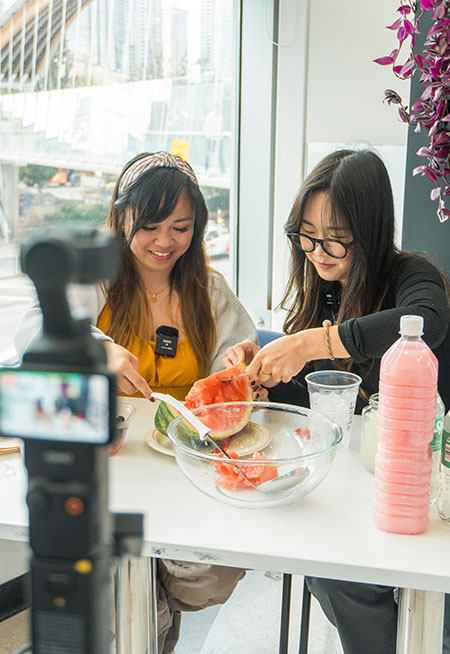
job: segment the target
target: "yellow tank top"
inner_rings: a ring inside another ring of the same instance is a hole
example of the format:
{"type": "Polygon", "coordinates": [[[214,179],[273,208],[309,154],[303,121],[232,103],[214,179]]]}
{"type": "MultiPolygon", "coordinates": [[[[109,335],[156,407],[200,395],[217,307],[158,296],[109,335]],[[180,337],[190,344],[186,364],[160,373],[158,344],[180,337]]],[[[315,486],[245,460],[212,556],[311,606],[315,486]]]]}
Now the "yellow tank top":
{"type": "MultiPolygon", "coordinates": [[[[200,376],[199,366],[189,340],[186,338],[179,341],[175,357],[169,357],[155,354],[156,341],[145,341],[141,352],[141,343],[137,338],[126,348],[139,359],[139,372],[146,380],[152,390],[169,394],[182,402],[193,384],[200,376]]],[[[97,327],[108,335],[111,321],[111,310],[105,305],[97,320],[97,327]]],[[[137,392],[133,397],[142,397],[141,393],[137,392]]]]}

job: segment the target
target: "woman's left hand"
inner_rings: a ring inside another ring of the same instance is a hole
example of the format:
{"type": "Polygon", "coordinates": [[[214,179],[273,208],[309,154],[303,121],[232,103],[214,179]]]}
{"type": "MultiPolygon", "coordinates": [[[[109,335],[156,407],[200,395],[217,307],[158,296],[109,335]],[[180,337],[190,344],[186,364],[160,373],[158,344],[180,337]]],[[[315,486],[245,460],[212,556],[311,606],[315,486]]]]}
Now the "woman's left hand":
{"type": "Polygon", "coordinates": [[[286,336],[277,339],[264,346],[255,356],[247,369],[249,376],[254,379],[258,379],[261,383],[277,384],[281,382],[289,382],[294,376],[300,372],[308,361],[302,344],[301,332],[286,336]]]}
{"type": "Polygon", "coordinates": [[[222,361],[225,368],[232,367],[242,362],[246,365],[250,364],[256,353],[261,349],[253,341],[247,340],[238,343],[227,349],[226,354],[227,355],[222,361]]]}
{"type": "Polygon", "coordinates": [[[268,391],[265,387],[261,386],[255,386],[253,390],[253,400],[256,401],[262,401],[267,399],[268,395],[268,391]]]}

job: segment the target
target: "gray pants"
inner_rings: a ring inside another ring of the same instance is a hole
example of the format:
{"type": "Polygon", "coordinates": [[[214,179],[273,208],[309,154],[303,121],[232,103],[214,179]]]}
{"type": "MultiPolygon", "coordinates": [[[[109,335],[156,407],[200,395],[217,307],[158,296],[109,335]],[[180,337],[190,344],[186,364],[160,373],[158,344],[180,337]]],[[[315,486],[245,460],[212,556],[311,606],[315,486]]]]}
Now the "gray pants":
{"type": "MultiPolygon", "coordinates": [[[[319,602],[328,620],[337,628],[342,645],[345,654],[395,654],[396,648],[397,624],[397,608],[392,587],[334,580],[306,577],[306,582],[311,592],[319,602]]],[[[443,654],[450,654],[450,595],[446,595],[445,602],[444,637],[443,654]]]]}
{"type": "Polygon", "coordinates": [[[244,570],[230,567],[177,561],[164,559],[159,559],[157,571],[157,606],[158,644],[159,654],[172,654],[178,640],[182,611],[197,611],[213,605],[225,603],[232,593],[236,585],[246,575],[244,570]]]}

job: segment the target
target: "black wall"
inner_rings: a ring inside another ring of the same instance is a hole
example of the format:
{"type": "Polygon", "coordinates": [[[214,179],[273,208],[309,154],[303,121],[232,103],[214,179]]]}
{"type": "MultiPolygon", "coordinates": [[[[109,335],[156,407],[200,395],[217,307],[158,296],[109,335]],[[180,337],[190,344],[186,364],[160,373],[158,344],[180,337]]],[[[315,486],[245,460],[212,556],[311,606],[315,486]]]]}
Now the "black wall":
{"type": "MultiPolygon", "coordinates": [[[[425,130],[420,134],[414,133],[414,128],[410,127],[408,133],[405,181],[404,215],[403,219],[402,246],[403,250],[426,252],[430,258],[450,280],[450,218],[444,223],[440,222],[436,214],[439,202],[430,200],[430,192],[434,186],[425,176],[418,175],[413,177],[412,170],[417,166],[427,164],[426,158],[417,156],[416,152],[421,146],[429,144],[425,130]]],[[[411,94],[409,106],[413,105],[424,89],[419,76],[416,72],[411,83],[411,94]]],[[[416,52],[420,51],[425,37],[431,25],[431,20],[428,17],[421,19],[419,28],[421,33],[418,37],[416,47],[416,52]]],[[[450,209],[450,196],[446,207],[450,209]]]]}

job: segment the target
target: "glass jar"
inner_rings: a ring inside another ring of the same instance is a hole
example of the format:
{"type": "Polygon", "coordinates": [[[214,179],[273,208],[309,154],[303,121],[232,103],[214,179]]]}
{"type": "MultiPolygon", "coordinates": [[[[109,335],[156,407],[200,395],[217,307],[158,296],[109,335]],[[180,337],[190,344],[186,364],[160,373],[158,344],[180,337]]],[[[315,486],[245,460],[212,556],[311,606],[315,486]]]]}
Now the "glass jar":
{"type": "Polygon", "coordinates": [[[378,443],[378,392],[369,397],[369,403],[362,411],[362,423],[361,446],[361,456],[362,462],[366,470],[373,474],[375,469],[375,459],[378,443]]]}
{"type": "Polygon", "coordinates": [[[441,458],[442,442],[443,425],[445,413],[445,406],[438,392],[437,394],[435,421],[433,438],[430,444],[432,449],[432,475],[431,480],[430,503],[433,506],[437,501],[439,495],[440,479],[441,458]]]}

